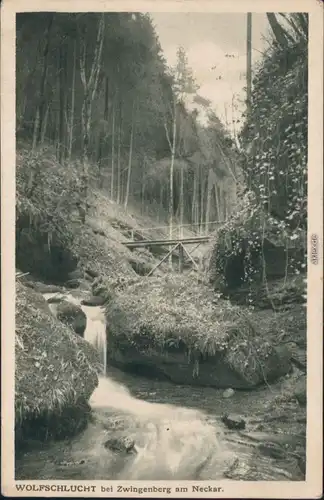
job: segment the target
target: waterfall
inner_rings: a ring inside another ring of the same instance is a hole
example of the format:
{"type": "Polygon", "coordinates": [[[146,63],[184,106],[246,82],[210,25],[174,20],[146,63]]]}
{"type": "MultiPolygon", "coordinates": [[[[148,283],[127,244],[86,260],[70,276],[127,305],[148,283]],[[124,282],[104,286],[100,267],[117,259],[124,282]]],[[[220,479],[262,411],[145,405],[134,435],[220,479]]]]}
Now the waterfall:
{"type": "MultiPolygon", "coordinates": [[[[98,306],[92,307],[81,305],[81,300],[68,293],[58,295],[63,299],[81,307],[87,317],[87,325],[83,338],[98,349],[105,373],[99,378],[99,384],[90,398],[90,404],[96,416],[96,421],[105,424],[106,439],[115,436],[114,424],[107,425],[109,418],[125,420],[128,435],[136,442],[136,454],[130,456],[131,460],[125,462],[116,477],[131,479],[197,479],[203,466],[206,470],[205,474],[216,474],[219,479],[224,466],[225,454],[218,434],[212,424],[206,421],[206,416],[198,410],[178,407],[171,404],[154,403],[135,398],[126,387],[106,375],[107,361],[107,345],[104,309],[98,306]]],[[[113,466],[114,455],[108,453],[103,446],[101,433],[96,438],[90,433],[94,432],[90,426],[84,436],[76,440],[76,450],[82,444],[82,456],[84,456],[84,449],[90,446],[90,456],[98,456],[97,473],[104,474],[113,466]]],[[[57,304],[51,303],[50,308],[56,315],[57,304]]],[[[46,299],[51,296],[59,294],[46,294],[46,299]]]]}
{"type": "Polygon", "coordinates": [[[87,324],[86,329],[84,333],[84,339],[96,348],[99,354],[101,362],[103,366],[103,373],[106,374],[107,368],[107,345],[106,324],[105,320],[104,309],[98,306],[94,307],[84,306],[82,305],[81,307],[87,317],[87,324]]]}
{"type": "MultiPolygon", "coordinates": [[[[47,293],[43,295],[46,300],[55,296],[80,307],[87,317],[86,329],[84,333],[84,339],[96,348],[99,354],[100,360],[103,366],[103,374],[106,374],[107,366],[107,347],[106,324],[104,312],[104,308],[99,306],[85,306],[81,304],[81,299],[75,297],[70,293],[65,294],[57,293],[47,293]]],[[[54,316],[56,316],[57,307],[57,303],[50,303],[49,305],[50,309],[54,316]]]]}

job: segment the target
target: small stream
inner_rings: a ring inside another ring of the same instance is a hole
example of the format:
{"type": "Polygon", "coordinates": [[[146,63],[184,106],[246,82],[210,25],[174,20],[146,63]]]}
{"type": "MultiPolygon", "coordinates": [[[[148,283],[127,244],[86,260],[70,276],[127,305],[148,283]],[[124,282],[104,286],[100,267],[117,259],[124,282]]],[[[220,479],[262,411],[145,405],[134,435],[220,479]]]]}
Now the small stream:
{"type": "MultiPolygon", "coordinates": [[[[93,412],[93,420],[82,434],[72,439],[43,445],[40,449],[33,449],[16,458],[16,479],[64,479],[95,480],[127,479],[158,480],[216,480],[223,479],[246,480],[304,480],[304,475],[299,466],[294,450],[304,444],[304,424],[285,419],[285,415],[266,422],[262,413],[263,403],[274,397],[280,388],[263,388],[248,392],[237,391],[230,399],[224,399],[222,390],[176,385],[165,381],[155,380],[124,373],[107,365],[107,351],[106,328],[103,308],[81,306],[87,317],[87,325],[84,338],[98,349],[104,367],[104,371],[90,401],[93,412]],[[242,431],[229,431],[219,419],[223,412],[242,416],[246,422],[246,429],[242,431]],[[123,449],[118,451],[104,445],[115,438],[136,444],[127,451],[123,449]]],[[[80,304],[80,298],[70,294],[63,297],[75,304],[80,304]]],[[[55,314],[56,304],[50,304],[51,311],[55,314]]],[[[45,294],[46,299],[57,294],[45,294]]]]}

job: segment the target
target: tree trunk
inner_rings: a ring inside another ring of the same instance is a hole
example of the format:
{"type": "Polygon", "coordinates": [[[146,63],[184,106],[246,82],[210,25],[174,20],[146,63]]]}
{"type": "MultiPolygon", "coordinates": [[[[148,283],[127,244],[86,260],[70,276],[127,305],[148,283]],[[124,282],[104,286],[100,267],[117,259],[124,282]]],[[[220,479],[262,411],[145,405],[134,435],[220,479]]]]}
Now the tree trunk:
{"type": "Polygon", "coordinates": [[[120,103],[119,123],[118,132],[118,140],[117,161],[117,203],[120,204],[121,202],[121,129],[122,125],[121,110],[121,101],[120,103]]]}
{"type": "MultiPolygon", "coordinates": [[[[174,204],[174,194],[173,190],[174,176],[174,165],[176,146],[176,132],[177,128],[176,111],[177,109],[175,97],[174,95],[173,108],[173,116],[172,139],[171,153],[170,176],[170,182],[169,187],[170,187],[169,210],[169,237],[171,241],[173,234],[173,226],[174,204]]],[[[169,258],[169,265],[172,270],[172,252],[169,258]]],[[[171,251],[171,246],[170,249],[171,251]]]]}
{"type": "MultiPolygon", "coordinates": [[[[197,185],[196,180],[196,174],[194,170],[193,188],[192,201],[191,220],[192,224],[196,223],[195,222],[195,216],[196,198],[196,189],[197,185]]],[[[195,229],[194,225],[193,228],[195,229]]]]}
{"type": "Polygon", "coordinates": [[[80,210],[80,217],[84,224],[87,211],[88,185],[89,181],[88,176],[88,160],[89,149],[92,103],[96,94],[100,69],[100,65],[104,36],[104,14],[102,14],[99,22],[96,43],[95,52],[90,74],[89,78],[87,81],[85,68],[86,54],[86,47],[85,34],[84,32],[80,38],[81,51],[80,58],[80,74],[84,89],[84,97],[82,106],[81,119],[83,144],[81,157],[82,161],[83,170],[81,179],[82,183],[81,194],[83,206],[80,210]]]}
{"type": "Polygon", "coordinates": [[[144,214],[145,196],[145,178],[146,178],[145,174],[146,166],[146,161],[144,156],[144,161],[143,174],[142,181],[141,198],[141,212],[142,216],[144,214]]]}
{"type": "Polygon", "coordinates": [[[200,234],[203,234],[204,212],[205,204],[205,198],[204,200],[205,192],[205,188],[206,180],[204,176],[203,170],[202,168],[201,181],[201,186],[200,209],[200,234]]]}
{"type": "Polygon", "coordinates": [[[109,104],[109,81],[107,75],[104,79],[104,110],[103,117],[104,121],[103,130],[101,127],[99,132],[98,147],[97,161],[99,172],[99,187],[102,188],[104,184],[104,179],[102,167],[102,158],[104,142],[106,141],[107,135],[108,124],[109,112],[108,108],[109,104]]]}
{"type": "Polygon", "coordinates": [[[124,208],[127,209],[128,202],[129,198],[130,185],[131,173],[132,161],[133,145],[134,125],[134,118],[135,120],[134,113],[134,103],[133,105],[133,111],[132,124],[130,141],[129,154],[128,170],[127,177],[126,191],[124,204],[124,208]]]}
{"type": "Polygon", "coordinates": [[[58,160],[60,164],[62,164],[64,157],[65,133],[64,121],[65,99],[65,82],[66,48],[64,45],[60,45],[59,51],[60,57],[59,80],[59,130],[58,153],[58,160]]]}
{"type": "Polygon", "coordinates": [[[34,125],[33,144],[33,150],[41,140],[42,124],[44,118],[46,102],[45,99],[45,88],[48,69],[48,58],[50,42],[51,33],[51,29],[53,24],[54,17],[54,13],[50,13],[47,27],[44,36],[45,42],[43,56],[43,68],[41,78],[38,100],[38,104],[36,110],[36,116],[34,125]]]}
{"type": "Polygon", "coordinates": [[[183,237],[183,233],[184,213],[184,173],[183,164],[181,160],[180,173],[180,198],[179,202],[180,204],[180,211],[179,209],[180,215],[180,228],[179,235],[181,239],[183,237]]]}
{"type": "Polygon", "coordinates": [[[32,149],[33,151],[36,147],[38,142],[37,140],[37,136],[39,128],[40,118],[39,108],[37,108],[36,111],[35,119],[34,123],[33,140],[32,145],[32,149]]]}
{"type": "Polygon", "coordinates": [[[112,201],[114,198],[114,183],[115,167],[114,163],[115,157],[115,97],[114,100],[112,114],[112,140],[111,161],[111,176],[110,197],[112,201]]]}
{"type": "Polygon", "coordinates": [[[74,43],[73,68],[72,78],[71,99],[71,107],[70,116],[69,137],[68,154],[67,156],[70,161],[72,156],[73,140],[74,116],[75,100],[75,88],[76,66],[76,40],[74,43]]]}
{"type": "Polygon", "coordinates": [[[205,222],[206,222],[205,229],[205,234],[208,234],[210,218],[211,197],[211,195],[213,186],[212,177],[212,173],[210,170],[208,176],[207,193],[206,213],[205,222]]]}
{"type": "Polygon", "coordinates": [[[227,215],[227,200],[226,193],[223,189],[222,191],[223,207],[223,220],[226,221],[227,215]]]}
{"type": "Polygon", "coordinates": [[[43,145],[45,140],[46,131],[47,127],[48,119],[50,104],[48,103],[45,114],[43,122],[40,144],[43,145]]]}

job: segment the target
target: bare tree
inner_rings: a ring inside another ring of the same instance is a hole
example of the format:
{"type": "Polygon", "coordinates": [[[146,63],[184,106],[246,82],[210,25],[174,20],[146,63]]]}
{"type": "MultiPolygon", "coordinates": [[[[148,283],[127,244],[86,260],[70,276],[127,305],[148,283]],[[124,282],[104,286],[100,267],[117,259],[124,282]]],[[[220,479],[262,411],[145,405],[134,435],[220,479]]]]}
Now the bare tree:
{"type": "Polygon", "coordinates": [[[124,208],[127,209],[129,197],[130,185],[131,173],[132,163],[133,145],[134,131],[135,111],[135,100],[133,103],[132,120],[129,151],[129,157],[127,175],[126,191],[124,203],[124,208]]]}
{"type": "Polygon", "coordinates": [[[76,41],[74,41],[73,63],[72,83],[71,92],[71,109],[70,114],[69,135],[68,152],[67,156],[70,161],[72,155],[73,139],[74,118],[75,98],[75,88],[76,66],[76,41]]]}
{"type": "Polygon", "coordinates": [[[41,138],[42,130],[42,124],[44,117],[46,108],[45,89],[46,81],[48,70],[48,59],[51,33],[54,17],[54,13],[49,14],[48,22],[44,36],[45,41],[43,55],[43,66],[41,78],[38,98],[38,102],[36,110],[34,125],[33,143],[32,146],[34,150],[41,138]]]}
{"type": "Polygon", "coordinates": [[[82,154],[81,156],[83,168],[82,179],[82,186],[84,207],[80,214],[84,223],[87,211],[88,179],[88,160],[91,118],[92,104],[96,94],[100,69],[102,50],[104,38],[104,31],[105,23],[104,14],[101,14],[98,26],[97,36],[94,56],[90,72],[89,78],[86,77],[86,40],[83,32],[80,38],[81,51],[80,58],[80,73],[84,91],[84,95],[81,114],[82,136],[83,141],[82,154]]]}

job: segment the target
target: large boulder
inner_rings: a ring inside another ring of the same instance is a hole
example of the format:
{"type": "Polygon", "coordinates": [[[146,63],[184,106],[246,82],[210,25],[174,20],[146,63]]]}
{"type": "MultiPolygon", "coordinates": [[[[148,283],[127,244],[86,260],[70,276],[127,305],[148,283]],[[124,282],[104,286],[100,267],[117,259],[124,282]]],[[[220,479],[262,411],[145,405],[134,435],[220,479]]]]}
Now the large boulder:
{"type": "Polygon", "coordinates": [[[21,444],[27,440],[62,438],[72,435],[79,431],[85,426],[90,414],[88,401],[98,382],[97,372],[101,369],[97,353],[92,346],[74,333],[52,315],[46,302],[41,295],[17,282],[16,291],[16,329],[15,362],[15,406],[16,428],[16,444],[19,448],[21,444]]]}
{"type": "Polygon", "coordinates": [[[58,304],[57,308],[56,313],[57,318],[64,323],[72,328],[78,335],[83,336],[86,328],[87,320],[86,314],[82,310],[80,306],[71,303],[67,301],[63,301],[58,304]]]}
{"type": "Polygon", "coordinates": [[[194,284],[183,276],[179,278],[170,276],[161,279],[151,278],[131,286],[115,294],[107,308],[108,356],[111,363],[121,368],[138,372],[152,370],[155,374],[159,373],[177,383],[201,385],[222,388],[234,388],[249,389],[265,382],[269,382],[287,373],[291,368],[288,350],[276,348],[272,343],[277,332],[269,331],[265,320],[260,328],[258,316],[246,308],[233,306],[226,300],[215,301],[213,291],[202,284],[194,284]]]}

